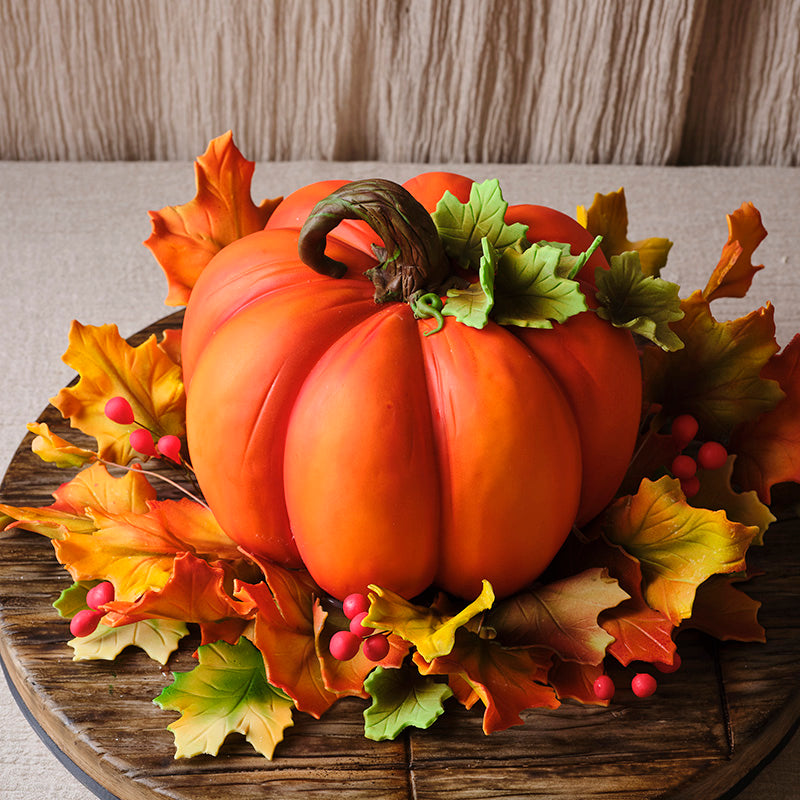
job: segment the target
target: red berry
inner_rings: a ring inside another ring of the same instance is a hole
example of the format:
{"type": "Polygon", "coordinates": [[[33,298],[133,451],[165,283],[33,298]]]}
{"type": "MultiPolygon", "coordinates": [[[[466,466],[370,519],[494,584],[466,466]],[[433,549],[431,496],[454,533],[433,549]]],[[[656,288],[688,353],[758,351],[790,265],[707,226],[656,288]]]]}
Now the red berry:
{"type": "Polygon", "coordinates": [[[105,581],[91,588],[87,593],[86,598],[86,603],[92,609],[97,610],[106,603],[113,601],[115,595],[115,591],[113,585],[109,581],[105,581]]]}
{"type": "Polygon", "coordinates": [[[721,443],[709,441],[702,444],[698,451],[697,458],[698,462],[703,469],[714,470],[721,468],[726,463],[728,456],[726,448],[721,443]]]}
{"type": "Polygon", "coordinates": [[[181,448],[181,440],[175,435],[168,434],[159,438],[157,446],[159,454],[177,463],[181,462],[180,452],[181,448]]]}
{"type": "Polygon", "coordinates": [[[351,620],[359,614],[368,611],[370,605],[369,600],[364,594],[358,593],[352,593],[345,597],[343,603],[343,610],[346,617],[351,620]]]}
{"type": "Polygon", "coordinates": [[[607,675],[602,675],[594,681],[593,686],[594,693],[597,698],[601,700],[609,700],[614,696],[615,690],[615,686],[612,679],[607,675]]]}
{"type": "Polygon", "coordinates": [[[331,638],[329,646],[329,650],[332,656],[340,661],[347,661],[353,658],[358,652],[361,645],[361,641],[360,637],[348,631],[337,631],[331,638]]]}
{"type": "Polygon", "coordinates": [[[657,687],[657,683],[654,677],[646,673],[639,673],[632,678],[631,686],[632,690],[636,696],[641,698],[648,697],[655,693],[657,687]]]}
{"type": "Polygon", "coordinates": [[[363,626],[363,621],[367,616],[367,612],[361,612],[351,619],[349,630],[360,638],[365,638],[375,633],[374,628],[363,626]]]}
{"type": "Polygon", "coordinates": [[[676,444],[682,448],[692,441],[698,432],[699,426],[697,421],[692,415],[684,414],[674,418],[671,428],[671,435],[676,444]]]}
{"type": "Polygon", "coordinates": [[[87,636],[94,632],[103,616],[103,612],[90,609],[84,609],[75,614],[70,622],[70,631],[73,636],[79,638],[87,636]]]}
{"type": "Polygon", "coordinates": [[[117,396],[110,399],[105,405],[104,412],[107,418],[114,422],[124,425],[132,424],[134,421],[134,415],[130,403],[123,397],[117,396]]]}
{"type": "Polygon", "coordinates": [[[690,498],[696,495],[700,489],[700,482],[696,475],[690,478],[680,481],[681,488],[686,498],[690,498]]]}
{"type": "Polygon", "coordinates": [[[131,433],[129,439],[131,445],[135,451],[143,455],[150,456],[156,456],[156,451],[154,442],[151,433],[144,429],[137,429],[131,433]]]}
{"type": "Polygon", "coordinates": [[[682,662],[678,653],[675,653],[673,657],[673,661],[672,665],[661,662],[654,663],[654,665],[661,673],[672,673],[676,671],[680,668],[682,662]]]}
{"type": "Polygon", "coordinates": [[[383,635],[373,635],[365,639],[363,643],[363,653],[370,661],[377,662],[382,660],[388,655],[390,648],[389,642],[387,637],[383,635]]]}
{"type": "Polygon", "coordinates": [[[673,461],[671,465],[671,471],[674,476],[681,480],[686,480],[693,477],[696,473],[697,465],[694,459],[687,455],[678,455],[673,461]]]}

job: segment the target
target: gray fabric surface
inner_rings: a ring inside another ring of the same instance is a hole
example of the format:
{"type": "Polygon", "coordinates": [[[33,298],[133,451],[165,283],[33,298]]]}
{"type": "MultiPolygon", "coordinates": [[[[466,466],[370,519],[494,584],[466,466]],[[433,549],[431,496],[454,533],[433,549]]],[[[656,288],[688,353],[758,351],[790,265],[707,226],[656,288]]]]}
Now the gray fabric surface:
{"type": "MultiPolygon", "coordinates": [[[[25,431],[25,423],[34,420],[52,395],[73,376],[61,362],[71,318],[95,325],[114,321],[127,336],[170,311],[161,304],[167,289],[160,270],[140,242],[150,234],[146,210],[187,201],[194,195],[193,172],[189,163],[94,164],[0,163],[0,282],[4,310],[0,336],[0,371],[4,383],[0,401],[0,469],[5,469],[25,431]]],[[[685,168],[510,166],[479,165],[461,170],[477,178],[498,176],[509,201],[534,201],[572,212],[577,204],[590,204],[595,191],[606,192],[624,185],[629,202],[631,239],[654,235],[671,237],[675,243],[665,277],[682,283],[687,290],[702,287],[727,237],[725,216],[747,199],[755,202],[770,234],[755,256],[768,267],[757,276],[749,299],[715,303],[717,315],[745,313],[770,298],[776,300],[779,341],[784,345],[800,327],[800,241],[797,220],[800,216],[800,170],[760,168],[685,168]]],[[[0,796],[5,800],[87,800],[91,797],[45,750],[15,707],[6,686],[0,680],[0,796]]],[[[382,176],[402,180],[423,170],[410,164],[304,162],[257,165],[253,194],[256,199],[284,194],[301,185],[320,178],[382,176]]],[[[797,798],[800,784],[800,736],[740,796],[741,800],[797,798]]]]}
{"type": "Polygon", "coordinates": [[[147,0],[0,0],[0,159],[178,159],[194,157],[210,133],[237,130],[250,156],[261,159],[359,159],[474,162],[799,165],[800,161],[800,0],[536,0],[147,0]]]}

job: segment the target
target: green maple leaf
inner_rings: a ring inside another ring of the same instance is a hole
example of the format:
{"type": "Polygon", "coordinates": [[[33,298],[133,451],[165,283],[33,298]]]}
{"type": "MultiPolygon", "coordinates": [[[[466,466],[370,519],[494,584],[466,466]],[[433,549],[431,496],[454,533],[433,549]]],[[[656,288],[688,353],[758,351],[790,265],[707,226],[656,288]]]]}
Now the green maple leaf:
{"type": "Polygon", "coordinates": [[[86,597],[89,589],[101,582],[98,580],[92,580],[88,581],[78,581],[62,591],[59,598],[52,604],[62,618],[70,619],[80,611],[89,608],[86,602],[86,597]]]}
{"type": "Polygon", "coordinates": [[[154,702],[162,708],[181,712],[182,716],[167,727],[175,736],[176,750],[175,758],[189,757],[203,753],[216,755],[228,734],[235,732],[242,733],[256,750],[270,759],[286,728],[292,725],[292,700],[268,683],[262,657],[258,649],[245,638],[241,638],[235,646],[221,641],[198,648],[199,665],[187,673],[174,673],[174,683],[163,690],[154,702]]]}
{"type": "Polygon", "coordinates": [[[387,669],[378,666],[366,679],[364,685],[374,702],[364,711],[366,737],[376,741],[393,739],[408,726],[425,729],[431,726],[444,711],[443,702],[453,694],[448,684],[436,682],[433,678],[409,669],[387,669]]]}
{"type": "Polygon", "coordinates": [[[578,282],[567,277],[563,273],[571,268],[562,267],[564,252],[561,248],[548,244],[536,244],[524,250],[518,247],[509,248],[503,254],[498,265],[495,283],[495,300],[492,317],[498,324],[551,329],[553,321],[563,322],[571,316],[588,309],[578,282]]]}
{"type": "Polygon", "coordinates": [[[679,350],[685,345],[670,327],[670,323],[682,319],[684,315],[678,293],[679,287],[658,277],[647,276],[643,273],[638,252],[630,251],[611,257],[609,270],[598,268],[595,273],[597,289],[597,299],[600,305],[597,311],[598,316],[611,322],[614,326],[627,328],[653,342],[664,350],[671,351],[679,350]]]}
{"type": "Polygon", "coordinates": [[[452,289],[448,291],[448,299],[442,311],[442,315],[455,317],[460,323],[479,329],[484,328],[494,304],[494,283],[497,264],[497,254],[486,238],[481,239],[482,253],[479,266],[479,280],[465,289],[452,289]]]}
{"type": "Polygon", "coordinates": [[[174,620],[150,619],[112,628],[101,623],[94,632],[86,636],[73,639],[67,643],[74,651],[73,660],[114,660],[126,646],[135,646],[141,649],[152,659],[163,665],[178,646],[178,642],[189,633],[186,623],[174,620]]]}
{"type": "Polygon", "coordinates": [[[507,225],[504,220],[508,205],[503,198],[497,178],[474,184],[471,188],[469,201],[463,204],[448,190],[439,202],[432,216],[446,251],[460,266],[478,268],[483,254],[481,240],[485,237],[494,249],[501,252],[525,236],[528,227],[520,223],[507,225]]]}

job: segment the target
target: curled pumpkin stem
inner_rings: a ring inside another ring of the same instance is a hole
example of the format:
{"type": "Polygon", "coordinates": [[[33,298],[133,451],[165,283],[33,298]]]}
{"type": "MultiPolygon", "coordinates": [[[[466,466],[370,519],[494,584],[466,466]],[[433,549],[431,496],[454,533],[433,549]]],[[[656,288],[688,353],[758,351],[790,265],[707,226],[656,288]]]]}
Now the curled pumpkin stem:
{"type": "Polygon", "coordinates": [[[434,291],[449,279],[450,264],[432,218],[421,204],[403,187],[391,181],[380,179],[368,179],[347,184],[319,202],[312,210],[302,228],[298,240],[298,250],[301,260],[317,272],[336,278],[344,277],[348,266],[325,255],[326,237],[342,220],[353,219],[365,221],[383,242],[383,247],[373,247],[381,263],[367,273],[375,286],[375,300],[382,303],[391,300],[408,301],[414,294],[434,291]]]}
{"type": "Polygon", "coordinates": [[[421,319],[432,318],[437,322],[436,326],[422,334],[426,337],[442,330],[444,323],[444,318],[441,312],[444,304],[440,296],[433,292],[426,293],[417,293],[408,300],[416,318],[421,319]]]}

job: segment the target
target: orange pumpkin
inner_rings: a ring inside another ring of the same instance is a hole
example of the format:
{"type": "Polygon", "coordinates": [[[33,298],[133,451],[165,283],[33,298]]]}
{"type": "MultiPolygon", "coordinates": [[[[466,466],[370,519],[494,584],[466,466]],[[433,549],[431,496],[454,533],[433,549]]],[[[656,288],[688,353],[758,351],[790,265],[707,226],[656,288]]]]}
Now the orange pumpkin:
{"type": "MultiPolygon", "coordinates": [[[[226,246],[209,264],[194,287],[186,312],[183,340],[189,450],[199,483],[221,525],[244,549],[291,567],[304,565],[323,589],[339,599],[373,582],[411,598],[433,584],[460,597],[475,597],[485,577],[501,597],[519,590],[545,570],[575,522],[589,519],[612,499],[631,456],[639,420],[641,377],[633,337],[586,311],[549,330],[503,327],[491,321],[480,331],[447,317],[440,332],[430,336],[431,320],[418,320],[408,302],[375,302],[373,282],[363,273],[377,264],[371,245],[382,241],[363,221],[337,217],[312,234],[300,231],[315,204],[347,183],[326,181],[302,189],[279,204],[265,229],[226,246]],[[311,268],[298,255],[299,243],[308,262],[312,251],[334,260],[311,268]]],[[[536,206],[509,207],[506,219],[527,222],[530,240],[568,241],[580,253],[593,238],[570,217],[536,206]]],[[[472,181],[449,173],[427,173],[404,185],[431,212],[447,188],[465,203],[472,181]]],[[[591,269],[606,262],[598,250],[580,276],[591,300],[591,269]]],[[[412,238],[424,226],[412,221],[412,238]]]]}

